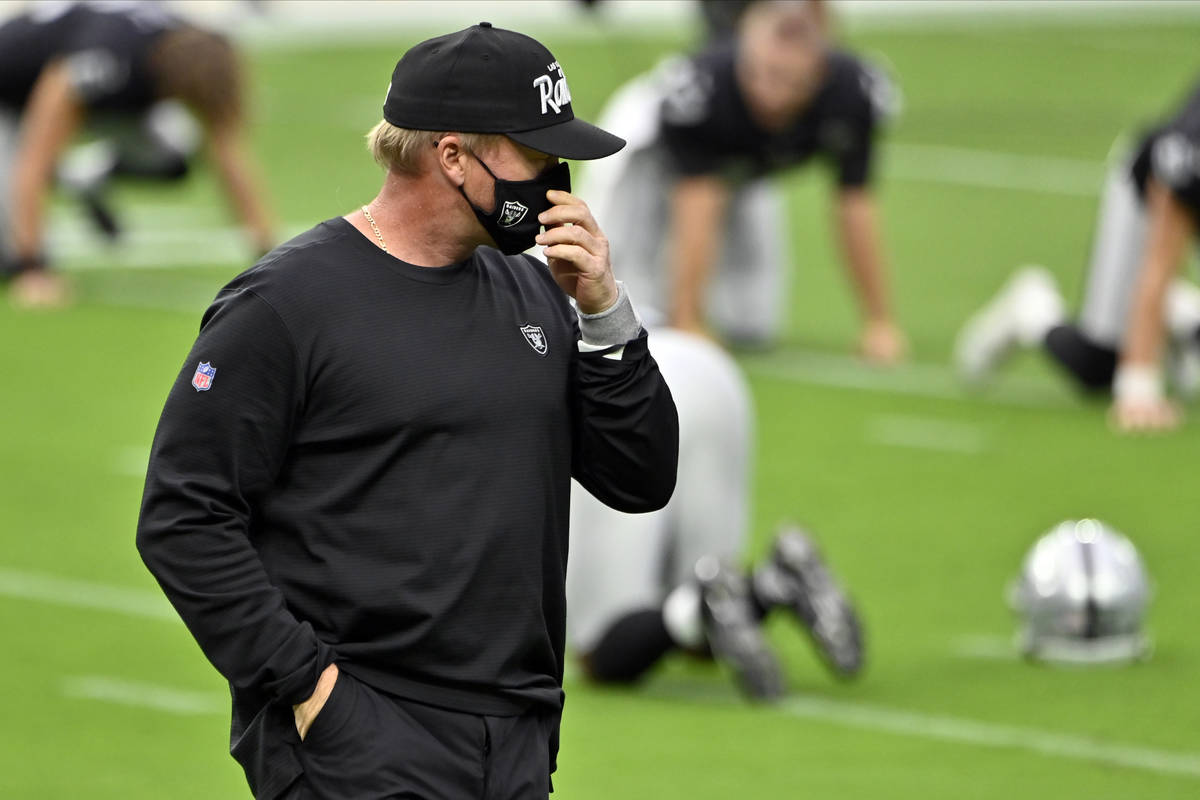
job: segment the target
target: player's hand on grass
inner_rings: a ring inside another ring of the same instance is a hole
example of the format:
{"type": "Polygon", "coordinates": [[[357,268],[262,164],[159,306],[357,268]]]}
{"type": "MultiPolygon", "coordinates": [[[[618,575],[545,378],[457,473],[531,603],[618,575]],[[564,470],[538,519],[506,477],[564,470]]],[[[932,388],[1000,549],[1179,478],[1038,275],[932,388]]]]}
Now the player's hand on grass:
{"type": "Polygon", "coordinates": [[[1110,423],[1119,433],[1130,433],[1166,431],[1176,428],[1182,421],[1182,413],[1178,406],[1165,398],[1144,400],[1115,399],[1110,412],[1110,423]]]}
{"type": "Polygon", "coordinates": [[[1165,431],[1177,427],[1182,420],[1182,411],[1165,396],[1160,368],[1156,364],[1127,361],[1119,365],[1113,380],[1113,404],[1110,411],[1110,423],[1117,431],[1126,433],[1165,431]]]}
{"type": "Polygon", "coordinates": [[[41,269],[22,273],[13,278],[9,290],[11,303],[18,308],[27,309],[59,309],[70,305],[73,298],[70,285],[61,275],[41,269]]]}
{"type": "Polygon", "coordinates": [[[907,356],[908,344],[904,333],[890,320],[870,320],[865,326],[860,338],[860,352],[863,358],[872,364],[879,366],[892,366],[904,360],[907,356]]]}
{"type": "Polygon", "coordinates": [[[327,701],[338,678],[339,671],[336,664],[329,664],[321,674],[313,694],[303,703],[293,706],[296,728],[301,740],[305,739],[313,723],[327,701]]]}
{"type": "Polygon", "coordinates": [[[608,309],[618,300],[619,292],[611,268],[608,242],[585,203],[579,198],[567,192],[549,189],[547,199],[555,205],[537,217],[546,230],[536,238],[537,243],[545,247],[544,253],[553,277],[562,290],[576,300],[580,312],[587,314],[599,313],[608,309]]]}

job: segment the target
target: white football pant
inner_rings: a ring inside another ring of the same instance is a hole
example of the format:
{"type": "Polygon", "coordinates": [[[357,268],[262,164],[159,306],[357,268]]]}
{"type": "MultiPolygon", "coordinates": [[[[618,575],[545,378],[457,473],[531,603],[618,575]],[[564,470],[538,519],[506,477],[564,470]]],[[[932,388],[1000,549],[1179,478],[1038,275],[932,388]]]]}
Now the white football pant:
{"type": "Polygon", "coordinates": [[[580,652],[589,652],[615,621],[630,612],[659,607],[670,590],[691,577],[694,563],[706,553],[737,560],[745,545],[748,525],[753,413],[748,387],[737,365],[725,351],[704,338],[670,329],[654,329],[649,336],[650,349],[673,394],[680,418],[680,446],[677,485],[670,503],[660,511],[644,514],[626,514],[605,506],[573,482],[567,587],[569,643],[580,652]]]}

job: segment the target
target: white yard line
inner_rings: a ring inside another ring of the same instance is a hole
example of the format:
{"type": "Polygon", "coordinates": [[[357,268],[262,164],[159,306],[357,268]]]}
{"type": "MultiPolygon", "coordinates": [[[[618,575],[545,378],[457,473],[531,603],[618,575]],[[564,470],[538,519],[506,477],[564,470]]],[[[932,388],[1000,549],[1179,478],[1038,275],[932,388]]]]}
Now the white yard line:
{"type": "Polygon", "coordinates": [[[1015,662],[1019,656],[1012,637],[990,634],[962,635],[951,643],[951,652],[954,656],[965,659],[978,660],[1015,662]]]}
{"type": "MultiPolygon", "coordinates": [[[[1086,761],[1200,779],[1200,754],[1159,750],[1130,743],[1104,742],[1075,735],[902,710],[862,703],[809,697],[793,697],[777,706],[779,713],[861,729],[967,745],[1032,752],[1051,757],[1086,761]]],[[[178,620],[162,597],[152,592],[0,568],[0,595],[54,604],[108,611],[139,617],[178,620]]],[[[176,714],[215,714],[227,712],[225,697],[212,693],[190,691],[103,676],[82,676],[67,679],[63,685],[64,695],[153,709],[176,714]]],[[[574,670],[568,676],[569,681],[575,680],[574,670]]]]}
{"type": "Polygon", "coordinates": [[[888,178],[915,182],[965,186],[1084,197],[1093,197],[1098,194],[1104,176],[1104,163],[1070,158],[1016,154],[953,146],[897,143],[883,145],[883,170],[888,178]]]}
{"type": "Polygon", "coordinates": [[[104,676],[78,676],[65,679],[62,684],[62,694],[67,697],[94,700],[128,706],[146,708],[169,713],[185,715],[203,715],[226,714],[230,710],[227,696],[217,693],[186,690],[104,676]]]}
{"type": "Polygon", "coordinates": [[[1126,743],[1101,741],[1086,737],[1031,728],[995,724],[960,718],[906,711],[868,704],[811,697],[797,697],[783,702],[779,708],[782,712],[799,717],[819,720],[847,727],[895,734],[900,736],[991,748],[1031,752],[1050,757],[1092,762],[1168,775],[1200,779],[1200,753],[1168,751],[1126,743]]]}
{"type": "Polygon", "coordinates": [[[889,446],[967,454],[976,454],[985,451],[987,443],[985,435],[980,426],[931,418],[894,415],[881,415],[868,420],[865,437],[868,442],[889,446]]]}
{"type": "MultiPolygon", "coordinates": [[[[905,395],[916,397],[962,401],[974,396],[963,385],[952,365],[939,363],[910,363],[889,369],[879,369],[866,364],[857,358],[826,353],[790,351],[786,353],[746,357],[740,362],[750,376],[808,385],[905,395]]],[[[1014,375],[1005,377],[977,397],[987,403],[1021,407],[1044,408],[1066,408],[1075,405],[1075,401],[1048,381],[1014,375]]]]}
{"type": "MultiPolygon", "coordinates": [[[[238,227],[214,221],[212,209],[142,206],[118,209],[126,228],[121,242],[110,247],[68,204],[55,210],[52,221],[51,254],[67,270],[85,270],[108,264],[121,267],[166,269],[221,264],[248,264],[253,260],[245,235],[238,227]]],[[[1104,174],[1103,162],[1059,157],[1017,154],[946,145],[895,142],[884,144],[884,170],[894,180],[1087,197],[1096,196],[1104,174]]],[[[283,233],[287,238],[305,230],[312,224],[298,223],[289,225],[283,233]]]]}
{"type": "Polygon", "coordinates": [[[178,622],[179,618],[161,593],[153,591],[70,579],[41,573],[0,568],[0,596],[69,607],[112,612],[131,616],[178,622]]]}
{"type": "Polygon", "coordinates": [[[114,473],[122,476],[144,478],[146,474],[150,450],[148,446],[128,446],[120,449],[114,454],[112,468],[114,473]]]}

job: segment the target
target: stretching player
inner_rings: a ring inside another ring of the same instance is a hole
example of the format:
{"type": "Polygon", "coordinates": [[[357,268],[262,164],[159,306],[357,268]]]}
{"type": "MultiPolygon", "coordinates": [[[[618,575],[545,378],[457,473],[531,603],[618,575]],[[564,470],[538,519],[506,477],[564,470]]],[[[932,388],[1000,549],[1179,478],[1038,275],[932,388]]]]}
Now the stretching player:
{"type": "Polygon", "coordinates": [[[675,59],[617,91],[603,114],[604,123],[630,142],[618,157],[596,165],[587,174],[588,197],[611,233],[615,255],[633,292],[664,312],[671,327],[693,331],[714,330],[731,343],[755,346],[774,342],[783,326],[789,267],[786,250],[791,226],[784,220],[782,196],[770,178],[787,168],[816,159],[830,164],[837,184],[832,194],[836,232],[864,319],[861,352],[873,362],[890,363],[902,358],[907,343],[893,319],[871,181],[875,131],[896,103],[896,94],[882,73],[853,56],[830,45],[824,4],[818,0],[772,0],[750,4],[739,17],[736,37],[716,38],[695,57],[675,59]]]}
{"type": "Polygon", "coordinates": [[[1059,291],[1047,270],[1032,266],[1017,273],[995,299],[968,322],[960,335],[956,355],[961,371],[968,380],[981,381],[1015,346],[1042,346],[1086,391],[1113,391],[1112,423],[1120,430],[1167,429],[1179,424],[1180,410],[1166,398],[1162,373],[1164,339],[1169,340],[1177,363],[1186,365],[1200,343],[1200,289],[1176,277],[1200,223],[1200,86],[1198,82],[1182,108],[1167,122],[1144,136],[1132,156],[1111,171],[1105,188],[1082,308],[1077,321],[1068,323],[1059,291]]]}
{"type": "Polygon", "coordinates": [[[187,110],[195,113],[202,124],[213,162],[230,202],[250,232],[253,245],[262,253],[274,244],[269,217],[244,142],[240,70],[231,45],[221,36],[190,26],[151,5],[112,3],[96,5],[54,3],[38,6],[0,26],[0,277],[12,277],[12,299],[20,305],[55,306],[67,301],[67,285],[49,269],[42,243],[44,200],[56,176],[85,202],[99,226],[112,237],[118,225],[100,196],[107,180],[118,175],[172,181],[185,175],[199,136],[187,110]],[[65,149],[85,122],[112,135],[63,158],[65,149]]]}
{"type": "Polygon", "coordinates": [[[751,462],[752,408],[745,381],[733,359],[705,337],[669,329],[655,329],[649,339],[651,350],[672,392],[679,413],[680,453],[676,492],[665,510],[632,516],[606,507],[577,485],[573,489],[570,532],[572,557],[568,572],[568,636],[588,678],[601,682],[629,683],[638,679],[665,654],[676,649],[711,654],[731,667],[742,690],[752,698],[768,700],[781,696],[785,684],[780,667],[761,630],[760,622],[772,608],[788,608],[808,629],[820,655],[835,674],[849,678],[860,670],[863,658],[860,628],[854,608],[830,574],[811,539],[798,529],[784,529],[777,537],[770,556],[747,575],[731,565],[746,545],[751,462]]]}

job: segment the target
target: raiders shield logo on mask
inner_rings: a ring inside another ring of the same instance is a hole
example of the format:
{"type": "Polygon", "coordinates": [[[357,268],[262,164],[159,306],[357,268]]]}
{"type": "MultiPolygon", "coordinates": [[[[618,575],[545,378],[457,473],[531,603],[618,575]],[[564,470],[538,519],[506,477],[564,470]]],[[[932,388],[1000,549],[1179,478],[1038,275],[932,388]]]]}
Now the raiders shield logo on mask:
{"type": "Polygon", "coordinates": [[[520,328],[521,332],[534,351],[543,356],[547,354],[548,345],[541,327],[527,324],[520,328]]]}
{"type": "Polygon", "coordinates": [[[520,222],[528,212],[528,208],[519,201],[509,200],[504,203],[500,217],[499,224],[502,227],[510,227],[520,222]]]}

